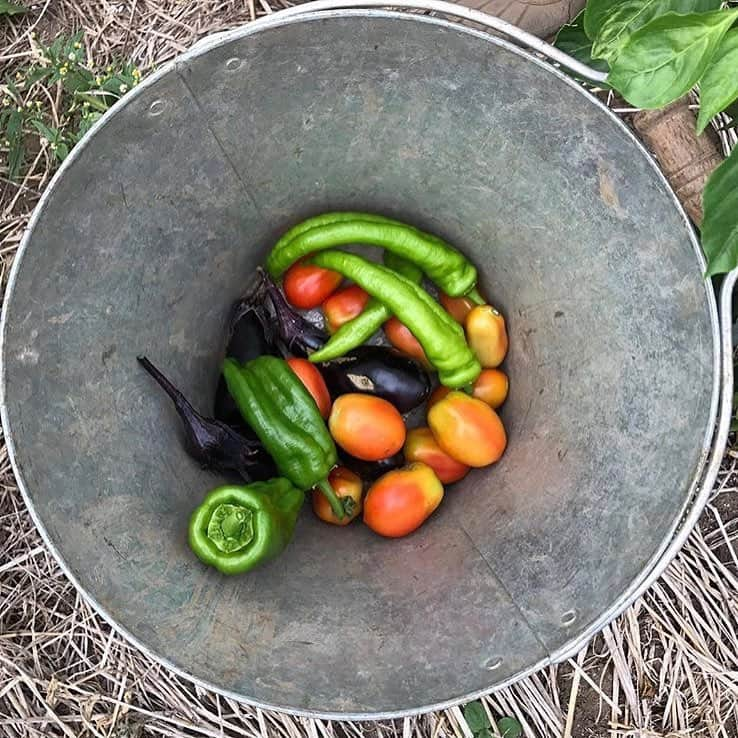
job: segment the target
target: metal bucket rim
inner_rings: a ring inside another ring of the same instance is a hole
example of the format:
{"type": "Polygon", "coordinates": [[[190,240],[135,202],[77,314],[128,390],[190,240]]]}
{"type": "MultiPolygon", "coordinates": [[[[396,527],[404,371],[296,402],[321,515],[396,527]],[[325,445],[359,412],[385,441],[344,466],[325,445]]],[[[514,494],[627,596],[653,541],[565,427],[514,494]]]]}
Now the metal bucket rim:
{"type": "Polygon", "coordinates": [[[266,30],[300,22],[310,22],[326,18],[377,18],[418,21],[468,34],[507,50],[532,63],[576,90],[611,119],[648,161],[667,190],[683,220],[702,274],[706,267],[705,258],[691,222],[668,182],[649,152],[622,120],[586,89],[558,68],[507,40],[444,18],[376,8],[364,8],[297,11],[292,7],[285,18],[278,12],[200,41],[148,76],[127,95],[119,100],[95,123],[62,163],[36,205],[17,251],[9,276],[0,318],[0,415],[10,462],[22,496],[41,538],[66,576],[85,600],[109,625],[142,653],[186,680],[234,700],[259,708],[303,717],[348,721],[397,719],[455,707],[511,685],[549,665],[570,657],[633,602],[658,576],[685,541],[693,526],[681,525],[688,510],[697,515],[708,501],[703,487],[712,486],[712,480],[702,477],[711,450],[720,393],[720,327],[715,295],[709,280],[705,280],[705,293],[712,331],[713,353],[713,383],[708,425],[704,433],[702,451],[687,495],[678,516],[642,571],[614,601],[610,608],[599,618],[553,653],[494,686],[427,705],[383,713],[336,713],[265,703],[219,686],[189,673],[152,649],[120,624],[80,583],[53,542],[36,510],[16,457],[16,449],[6,400],[7,382],[5,355],[9,311],[25,252],[48,201],[66,172],[81,155],[89,142],[122,108],[179,66],[221,46],[266,30]],[[694,496],[701,480],[704,494],[694,496]]]}

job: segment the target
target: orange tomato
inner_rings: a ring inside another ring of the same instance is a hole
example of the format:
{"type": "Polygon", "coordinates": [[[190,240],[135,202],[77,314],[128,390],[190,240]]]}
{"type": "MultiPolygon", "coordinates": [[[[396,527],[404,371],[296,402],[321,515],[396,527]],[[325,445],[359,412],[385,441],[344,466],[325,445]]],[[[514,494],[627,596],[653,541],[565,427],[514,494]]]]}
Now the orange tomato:
{"type": "Polygon", "coordinates": [[[329,474],[328,481],[338,497],[343,501],[346,514],[343,519],[338,519],[333,512],[329,502],[322,492],[317,488],[313,489],[312,496],[312,507],[318,518],[328,523],[340,526],[345,526],[356,518],[362,512],[362,497],[363,487],[362,480],[354,473],[345,467],[337,466],[329,474]]]}
{"type": "Polygon", "coordinates": [[[440,293],[440,301],[445,310],[459,323],[463,325],[466,317],[471,310],[475,307],[476,303],[469,298],[464,296],[458,297],[452,297],[444,293],[440,293]]]}
{"type": "Polygon", "coordinates": [[[295,307],[299,309],[311,309],[319,306],[335,291],[342,281],[342,276],[336,272],[298,261],[289,268],[283,277],[283,290],[288,301],[295,307]]]}
{"type": "Polygon", "coordinates": [[[366,394],[352,393],[340,396],[335,400],[329,419],[329,429],[336,442],[350,455],[366,461],[377,461],[391,456],[399,451],[405,442],[406,430],[402,416],[396,408],[384,399],[366,394]]]}
{"type": "Polygon", "coordinates": [[[285,361],[301,381],[315,401],[321,415],[324,419],[328,418],[331,411],[331,398],[325,382],[316,366],[307,360],[299,358],[290,358],[285,361]]]}
{"type": "Polygon", "coordinates": [[[386,537],[402,537],[416,530],[435,510],[443,499],[444,488],[433,470],[426,464],[416,462],[400,469],[389,472],[376,481],[369,489],[364,501],[364,522],[375,532],[386,537]]]}
{"type": "Polygon", "coordinates": [[[401,352],[406,354],[419,361],[425,365],[430,366],[424,350],[419,342],[407,327],[394,316],[384,324],[384,331],[387,338],[392,345],[401,352]]]}
{"type": "Polygon", "coordinates": [[[404,448],[404,454],[407,462],[423,462],[432,468],[441,482],[445,484],[456,482],[465,476],[471,468],[457,461],[442,450],[436,441],[430,428],[426,427],[418,427],[408,432],[404,448]]]}
{"type": "Polygon", "coordinates": [[[465,320],[465,327],[468,344],[484,368],[494,368],[500,365],[504,359],[508,349],[508,337],[503,316],[494,308],[488,305],[482,305],[474,308],[470,311],[465,320]]]}
{"type": "Polygon", "coordinates": [[[506,447],[507,439],[504,427],[499,417],[489,405],[462,392],[452,391],[428,411],[428,423],[439,446],[450,456],[460,462],[472,467],[482,467],[498,461],[506,447]]]}
{"type": "Polygon", "coordinates": [[[323,310],[328,330],[333,334],[340,326],[358,316],[366,306],[370,295],[357,285],[351,285],[332,294],[323,304],[323,310]]]}
{"type": "Polygon", "coordinates": [[[472,396],[483,401],[494,409],[499,408],[505,401],[507,397],[509,388],[509,383],[507,375],[499,369],[483,369],[476,381],[474,382],[472,396]]]}

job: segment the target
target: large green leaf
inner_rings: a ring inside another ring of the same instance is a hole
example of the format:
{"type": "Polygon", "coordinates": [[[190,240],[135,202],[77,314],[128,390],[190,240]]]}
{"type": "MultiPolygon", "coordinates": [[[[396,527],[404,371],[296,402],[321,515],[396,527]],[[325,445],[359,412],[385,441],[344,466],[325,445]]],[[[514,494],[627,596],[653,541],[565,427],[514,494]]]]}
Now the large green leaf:
{"type": "Polygon", "coordinates": [[[625,44],[612,64],[608,82],[632,105],[642,108],[659,108],[681,97],[698,81],[706,69],[731,25],[738,17],[738,9],[681,15],[672,13],[657,17],[634,33],[625,44]]]}
{"type": "Polygon", "coordinates": [[[702,246],[708,260],[707,276],[728,272],[738,266],[738,146],[728,158],[711,175],[706,185],[703,196],[704,216],[702,226],[702,246]]]}
{"type": "Polygon", "coordinates": [[[582,11],[568,24],[561,27],[554,41],[554,46],[575,59],[598,71],[609,72],[609,66],[606,61],[599,59],[593,59],[591,53],[592,43],[584,31],[583,23],[584,11],[582,11]]]}
{"type": "Polygon", "coordinates": [[[13,15],[28,12],[28,8],[27,7],[10,2],[7,0],[0,0],[0,15],[13,15]]]}
{"type": "Polygon", "coordinates": [[[707,69],[700,82],[700,108],[697,125],[698,133],[702,133],[713,117],[725,109],[738,99],[738,28],[727,33],[717,51],[713,60],[707,69]]]}
{"type": "Polygon", "coordinates": [[[583,15],[583,28],[588,38],[593,41],[596,39],[602,26],[606,18],[625,0],[588,0],[583,15]]]}
{"type": "Polygon", "coordinates": [[[622,47],[632,34],[658,16],[671,12],[683,14],[718,10],[721,4],[720,0],[622,0],[615,4],[602,20],[593,43],[592,52],[594,57],[607,59],[612,62],[622,47]]]}

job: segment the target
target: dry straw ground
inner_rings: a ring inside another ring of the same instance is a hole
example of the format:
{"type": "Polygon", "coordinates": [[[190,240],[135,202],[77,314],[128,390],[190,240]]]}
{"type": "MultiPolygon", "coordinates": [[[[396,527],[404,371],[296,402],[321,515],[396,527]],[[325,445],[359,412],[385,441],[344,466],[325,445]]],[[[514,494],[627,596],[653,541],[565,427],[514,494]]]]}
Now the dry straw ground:
{"type": "MultiPolygon", "coordinates": [[[[4,446],[0,450],[0,736],[134,738],[145,736],[209,736],[213,738],[269,736],[399,736],[472,736],[458,709],[387,724],[340,724],[306,720],[255,710],[198,688],[149,660],[129,646],[83,602],[42,544],[16,488],[4,446]]],[[[738,732],[738,501],[738,453],[728,450],[714,493],[698,528],[657,585],[570,662],[544,671],[484,700],[489,716],[514,715],[534,738],[602,736],[608,738],[714,736],[734,738],[738,732]]],[[[238,25],[282,6],[262,0],[44,0],[26,14],[0,22],[0,80],[33,61],[37,51],[30,34],[49,41],[57,34],[84,29],[84,53],[102,67],[114,59],[131,60],[144,72],[172,57],[206,34],[238,25]]],[[[21,183],[11,183],[0,157],[0,278],[4,283],[28,217],[56,165],[47,142],[29,146],[29,168],[21,183]]],[[[34,92],[45,95],[53,112],[60,94],[55,85],[34,92]]],[[[720,134],[725,151],[735,140],[734,134],[720,134]]]]}

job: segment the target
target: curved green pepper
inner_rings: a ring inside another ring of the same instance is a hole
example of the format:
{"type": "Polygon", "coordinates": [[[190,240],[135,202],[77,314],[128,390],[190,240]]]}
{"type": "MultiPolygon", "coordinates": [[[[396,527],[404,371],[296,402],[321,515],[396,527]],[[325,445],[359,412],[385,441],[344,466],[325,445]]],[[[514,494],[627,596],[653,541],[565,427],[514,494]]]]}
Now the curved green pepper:
{"type": "Polygon", "coordinates": [[[327,481],[327,476],[338,460],[335,445],[313,399],[299,379],[284,360],[271,356],[261,356],[241,366],[234,359],[226,359],[222,369],[228,390],[244,419],[254,431],[275,463],[280,474],[301,490],[307,490],[316,486],[324,493],[337,517],[343,518],[344,506],[327,481]]]}
{"type": "Polygon", "coordinates": [[[336,271],[355,282],[373,297],[385,304],[389,311],[405,324],[421,344],[429,361],[437,369],[441,383],[451,388],[460,388],[472,383],[480,374],[481,366],[466,341],[463,329],[424,289],[405,277],[385,267],[351,253],[329,250],[317,254],[309,260],[318,266],[336,271]]]}
{"type": "MultiPolygon", "coordinates": [[[[341,326],[320,349],[313,353],[308,357],[311,362],[322,362],[331,360],[341,356],[367,341],[393,315],[386,306],[379,301],[373,298],[361,314],[341,326]]],[[[386,266],[396,272],[406,277],[416,284],[420,284],[422,277],[422,271],[414,264],[386,250],[383,259],[386,266]]]]}
{"type": "Polygon", "coordinates": [[[296,226],[279,239],[267,258],[267,270],[276,279],[294,262],[309,254],[338,246],[359,243],[382,247],[414,263],[435,283],[450,296],[460,296],[468,293],[476,300],[478,296],[475,289],[477,274],[476,268],[456,249],[439,238],[397,221],[381,216],[358,213],[328,213],[308,220],[296,226]]]}
{"type": "Polygon", "coordinates": [[[189,545],[200,560],[226,574],[236,574],[248,571],[280,554],[291,540],[299,511],[304,501],[304,494],[283,477],[263,482],[258,482],[243,486],[230,485],[217,488],[210,492],[192,514],[189,526],[189,545]]]}

